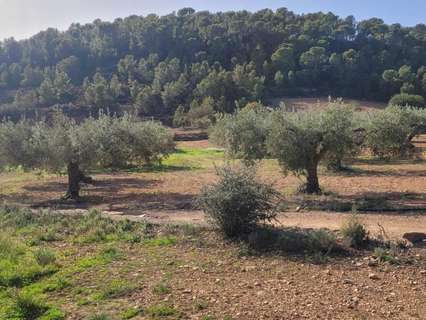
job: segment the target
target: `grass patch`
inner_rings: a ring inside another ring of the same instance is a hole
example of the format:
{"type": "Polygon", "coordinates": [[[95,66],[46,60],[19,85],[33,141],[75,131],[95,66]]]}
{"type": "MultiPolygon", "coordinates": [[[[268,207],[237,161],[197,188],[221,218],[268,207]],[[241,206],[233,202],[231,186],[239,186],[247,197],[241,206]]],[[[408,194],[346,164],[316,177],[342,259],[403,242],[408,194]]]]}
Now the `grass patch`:
{"type": "Polygon", "coordinates": [[[137,307],[135,308],[130,308],[125,311],[121,314],[121,319],[126,320],[134,318],[139,315],[143,312],[142,308],[137,307]]]}
{"type": "Polygon", "coordinates": [[[35,260],[36,260],[39,265],[44,267],[55,263],[56,259],[56,257],[55,253],[51,250],[47,248],[38,248],[34,253],[35,260]]]}
{"type": "Polygon", "coordinates": [[[171,289],[166,283],[162,282],[161,282],[156,285],[155,285],[153,289],[153,293],[159,295],[165,295],[170,293],[171,291],[171,289]]]}
{"type": "Polygon", "coordinates": [[[143,243],[144,244],[150,246],[156,246],[154,247],[161,246],[166,246],[175,245],[177,241],[178,240],[174,237],[168,236],[164,237],[159,237],[145,240],[143,243]]]}
{"type": "Polygon", "coordinates": [[[129,294],[134,290],[136,289],[136,285],[132,284],[127,281],[116,279],[107,284],[107,286],[102,290],[101,295],[101,299],[114,299],[119,298],[125,296],[129,294]]]}
{"type": "Polygon", "coordinates": [[[212,148],[187,148],[183,147],[178,149],[175,153],[171,154],[168,158],[163,161],[162,165],[166,167],[172,167],[185,168],[188,170],[196,170],[210,168],[212,167],[212,162],[219,161],[224,159],[224,151],[220,149],[212,148]]]}
{"type": "Polygon", "coordinates": [[[153,318],[154,319],[162,318],[172,316],[179,316],[179,312],[174,308],[172,307],[159,304],[160,305],[153,305],[146,309],[146,314],[153,318]]]}
{"type": "Polygon", "coordinates": [[[103,313],[99,314],[97,314],[89,316],[87,319],[88,320],[112,320],[112,318],[109,314],[103,313]]]}

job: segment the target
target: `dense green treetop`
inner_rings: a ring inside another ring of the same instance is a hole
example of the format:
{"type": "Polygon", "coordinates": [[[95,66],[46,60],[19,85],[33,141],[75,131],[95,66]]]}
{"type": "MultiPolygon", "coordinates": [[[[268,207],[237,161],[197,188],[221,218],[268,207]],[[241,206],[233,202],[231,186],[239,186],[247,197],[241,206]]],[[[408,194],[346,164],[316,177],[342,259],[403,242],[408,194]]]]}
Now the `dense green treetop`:
{"type": "Polygon", "coordinates": [[[262,101],[273,96],[296,95],[325,95],[368,98],[387,101],[394,95],[399,93],[426,96],[426,25],[422,24],[412,27],[404,27],[399,24],[388,25],[378,18],[357,22],[353,17],[341,18],[331,13],[321,13],[298,15],[284,8],[274,11],[267,9],[252,13],[247,11],[211,13],[187,8],[165,16],[132,16],[112,22],[95,21],[87,25],[73,24],[64,33],[54,29],[43,31],[26,40],[7,39],[0,43],[0,80],[2,111],[14,108],[19,112],[30,109],[65,104],[81,107],[112,108],[124,105],[133,105],[144,115],[155,116],[172,115],[180,105],[188,112],[193,101],[199,104],[207,97],[214,99],[217,112],[228,112],[251,101],[262,101]]]}

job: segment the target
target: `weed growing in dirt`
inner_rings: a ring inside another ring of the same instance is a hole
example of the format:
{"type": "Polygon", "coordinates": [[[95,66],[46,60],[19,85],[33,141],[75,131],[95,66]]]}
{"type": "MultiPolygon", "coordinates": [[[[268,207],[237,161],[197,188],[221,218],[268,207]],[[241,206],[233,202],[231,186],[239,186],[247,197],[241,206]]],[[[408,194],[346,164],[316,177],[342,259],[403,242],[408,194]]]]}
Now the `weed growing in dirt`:
{"type": "Polygon", "coordinates": [[[113,280],[112,282],[108,283],[106,287],[102,290],[101,297],[101,299],[114,299],[125,296],[129,294],[134,290],[135,290],[136,286],[132,284],[127,281],[121,280],[113,280]]]}
{"type": "Polygon", "coordinates": [[[18,293],[14,298],[15,300],[14,304],[12,308],[12,312],[15,316],[20,317],[24,319],[36,319],[43,315],[48,309],[47,305],[44,304],[40,299],[28,294],[22,294],[18,293]]]}
{"type": "Polygon", "coordinates": [[[161,282],[154,286],[153,291],[154,294],[161,295],[169,294],[171,291],[170,287],[165,283],[163,282],[161,282]]]}
{"type": "Polygon", "coordinates": [[[354,214],[344,222],[340,230],[341,233],[350,246],[357,248],[359,248],[366,244],[368,237],[368,232],[365,227],[360,221],[358,217],[354,214]]]}
{"type": "Polygon", "coordinates": [[[337,246],[337,242],[336,237],[333,233],[325,229],[320,229],[318,230],[313,230],[307,233],[306,245],[308,250],[313,253],[318,253],[327,254],[331,253],[336,246],[337,246]]]}
{"type": "Polygon", "coordinates": [[[142,308],[130,308],[123,312],[121,316],[121,319],[126,320],[131,319],[137,316],[143,312],[142,308]]]}
{"type": "Polygon", "coordinates": [[[398,263],[398,259],[388,250],[384,248],[380,247],[378,247],[374,249],[374,251],[373,256],[379,260],[381,262],[388,262],[393,264],[397,264],[398,263]]]}
{"type": "Polygon", "coordinates": [[[39,248],[34,252],[34,256],[36,260],[39,265],[44,267],[45,266],[52,264],[56,261],[56,257],[55,253],[51,250],[47,248],[39,248]]]}
{"type": "Polygon", "coordinates": [[[88,320],[112,320],[111,316],[110,315],[105,313],[100,313],[102,314],[97,314],[89,316],[87,319],[88,320]]]}
{"type": "Polygon", "coordinates": [[[8,319],[25,319],[32,320],[30,319],[51,320],[61,320],[65,319],[65,314],[57,308],[52,307],[45,303],[43,298],[29,293],[18,292],[14,294],[12,298],[13,300],[12,304],[8,312],[8,319]]]}
{"type": "Polygon", "coordinates": [[[177,316],[179,313],[175,308],[168,306],[163,305],[159,304],[161,305],[153,305],[146,309],[146,314],[150,316],[155,319],[163,317],[173,316],[177,316]]]}

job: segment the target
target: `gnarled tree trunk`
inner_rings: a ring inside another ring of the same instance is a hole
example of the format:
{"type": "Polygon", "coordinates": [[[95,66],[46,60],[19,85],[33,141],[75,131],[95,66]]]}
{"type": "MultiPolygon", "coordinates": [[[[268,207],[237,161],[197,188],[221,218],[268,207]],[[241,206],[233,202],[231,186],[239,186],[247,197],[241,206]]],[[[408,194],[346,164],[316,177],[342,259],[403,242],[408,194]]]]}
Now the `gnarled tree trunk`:
{"type": "Polygon", "coordinates": [[[68,189],[64,199],[68,199],[77,200],[80,198],[80,184],[81,182],[89,184],[93,184],[94,182],[92,178],[90,177],[85,176],[83,172],[80,169],[78,163],[73,162],[69,162],[67,167],[68,181],[68,189]]]}
{"type": "Polygon", "coordinates": [[[305,190],[307,194],[320,194],[321,190],[319,185],[318,174],[318,166],[319,165],[315,164],[305,170],[307,171],[307,179],[306,188],[305,190]]]}

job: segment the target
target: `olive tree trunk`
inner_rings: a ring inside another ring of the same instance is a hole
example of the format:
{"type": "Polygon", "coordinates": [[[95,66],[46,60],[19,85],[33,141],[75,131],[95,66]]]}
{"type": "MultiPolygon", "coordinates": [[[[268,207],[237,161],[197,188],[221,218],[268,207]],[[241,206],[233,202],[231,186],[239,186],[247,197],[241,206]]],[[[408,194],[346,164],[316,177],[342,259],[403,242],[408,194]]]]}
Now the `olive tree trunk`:
{"type": "Polygon", "coordinates": [[[77,200],[80,198],[80,184],[81,182],[89,184],[93,184],[94,182],[92,178],[84,175],[84,174],[80,169],[78,163],[73,162],[69,162],[67,167],[68,181],[68,189],[64,199],[68,199],[77,200]]]}
{"type": "Polygon", "coordinates": [[[305,170],[307,171],[307,180],[305,192],[308,194],[320,194],[321,190],[319,185],[318,174],[318,164],[315,164],[305,170]]]}

